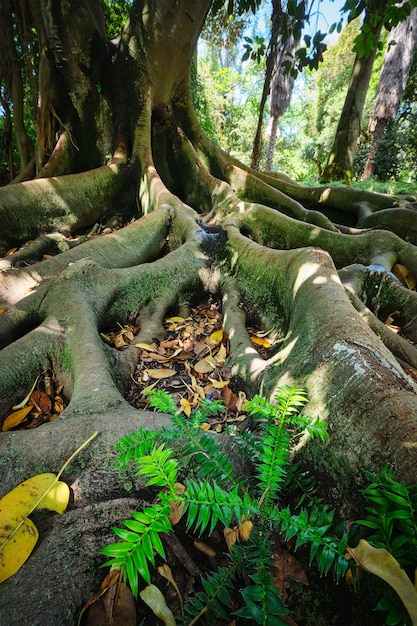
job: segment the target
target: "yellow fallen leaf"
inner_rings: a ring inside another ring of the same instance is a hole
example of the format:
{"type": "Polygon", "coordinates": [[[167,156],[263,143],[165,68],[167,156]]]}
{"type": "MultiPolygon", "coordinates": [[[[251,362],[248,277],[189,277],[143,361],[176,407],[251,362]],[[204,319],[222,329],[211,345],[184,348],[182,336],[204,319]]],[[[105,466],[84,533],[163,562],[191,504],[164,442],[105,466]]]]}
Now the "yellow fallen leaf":
{"type": "Polygon", "coordinates": [[[413,626],[417,626],[417,592],[405,571],[398,562],[388,551],[383,548],[376,548],[371,545],[365,540],[361,539],[357,547],[353,548],[348,547],[347,551],[361,567],[381,578],[391,586],[397,593],[400,597],[410,616],[413,626]]]}
{"type": "Polygon", "coordinates": [[[213,387],[219,389],[221,389],[229,385],[230,381],[229,380],[225,381],[221,379],[219,380],[214,379],[210,377],[209,378],[210,382],[211,382],[213,387]]]}
{"type": "Polygon", "coordinates": [[[70,494],[68,485],[59,479],[66,467],[73,459],[97,434],[97,432],[77,449],[66,462],[57,475],[50,473],[40,474],[32,477],[21,483],[0,500],[0,583],[13,575],[29,557],[38,540],[38,532],[35,525],[28,517],[35,509],[47,509],[60,513],[64,512],[68,504],[70,494]]]}
{"type": "Polygon", "coordinates": [[[2,582],[17,572],[30,555],[38,539],[38,532],[35,525],[27,516],[35,509],[48,509],[62,514],[68,503],[70,494],[68,485],[57,480],[56,474],[46,473],[29,478],[4,496],[0,501],[0,582],[2,582]]]}
{"type": "Polygon", "coordinates": [[[265,348],[270,348],[272,344],[271,343],[267,338],[254,335],[252,337],[251,335],[251,340],[255,345],[259,345],[265,348]]]}
{"type": "Polygon", "coordinates": [[[149,344],[144,342],[140,342],[136,344],[134,344],[134,348],[135,347],[152,352],[153,352],[155,348],[154,347],[152,344],[149,344]]]}
{"type": "Polygon", "coordinates": [[[13,247],[15,248],[12,248],[7,251],[5,256],[8,256],[12,254],[17,251],[17,247],[13,247]]]}
{"type": "Polygon", "coordinates": [[[176,626],[176,622],[172,613],[168,607],[165,598],[159,589],[154,584],[150,584],[141,591],[140,595],[142,599],[151,609],[156,616],[167,626],[176,626]]]}
{"type": "Polygon", "coordinates": [[[207,373],[212,371],[217,367],[216,363],[213,358],[210,355],[206,357],[197,362],[193,367],[196,372],[200,373],[207,373]]]}
{"type": "Polygon", "coordinates": [[[210,340],[213,344],[217,344],[221,342],[223,338],[223,330],[222,329],[212,332],[209,338],[210,340]]]}
{"type": "MultiPolygon", "coordinates": [[[[0,583],[6,580],[15,574],[26,561],[29,557],[37,542],[39,534],[37,529],[33,522],[28,517],[21,520],[20,525],[4,547],[0,547],[1,551],[0,560],[0,583]]],[[[0,524],[0,533],[3,533],[2,527],[0,524]]]]}
{"type": "Polygon", "coordinates": [[[26,406],[14,412],[7,416],[2,425],[1,431],[6,432],[13,428],[20,424],[25,420],[27,416],[34,407],[32,406],[26,406]]]}
{"type": "Polygon", "coordinates": [[[235,528],[225,528],[223,531],[224,536],[229,552],[232,552],[233,547],[236,543],[238,539],[239,531],[238,526],[233,527],[235,528]]]}
{"type": "Polygon", "coordinates": [[[159,379],[168,378],[176,374],[177,373],[175,369],[163,368],[159,369],[153,369],[145,370],[149,377],[159,379]]]}
{"type": "Polygon", "coordinates": [[[210,430],[210,424],[208,422],[205,422],[201,423],[201,427],[200,425],[201,430],[205,431],[210,430]]]}
{"type": "Polygon", "coordinates": [[[249,539],[252,532],[253,527],[253,523],[249,520],[245,520],[239,527],[239,536],[242,541],[247,542],[249,539]]]}
{"type": "Polygon", "coordinates": [[[190,402],[185,398],[181,398],[180,401],[180,405],[184,414],[188,417],[190,416],[192,408],[190,402]]]}
{"type": "Polygon", "coordinates": [[[181,323],[185,321],[185,318],[178,316],[172,316],[174,317],[167,318],[166,317],[165,322],[170,323],[181,323]]]}

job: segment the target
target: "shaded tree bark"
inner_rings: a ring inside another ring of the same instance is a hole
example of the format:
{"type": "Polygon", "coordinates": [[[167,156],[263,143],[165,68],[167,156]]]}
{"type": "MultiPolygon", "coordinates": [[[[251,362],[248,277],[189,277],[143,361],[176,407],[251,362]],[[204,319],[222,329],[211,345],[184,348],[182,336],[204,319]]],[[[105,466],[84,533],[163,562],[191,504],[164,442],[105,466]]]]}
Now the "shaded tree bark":
{"type": "MultiPolygon", "coordinates": [[[[39,161],[43,177],[0,188],[0,218],[2,226],[0,357],[0,422],[29,390],[37,376],[50,369],[70,402],[58,420],[35,429],[0,433],[1,496],[25,478],[44,469],[56,472],[68,455],[95,429],[101,433],[64,477],[74,488],[74,501],[67,515],[50,517],[42,524],[40,547],[14,577],[2,584],[0,620],[11,626],[25,623],[55,626],[75,624],[80,607],[95,590],[99,548],[109,540],[109,528],[120,523],[131,505],[115,472],[109,471],[118,437],[136,430],[140,424],[154,428],[166,423],[166,416],[138,411],[126,401],[125,390],[141,359],[135,346],[119,351],[104,344],[100,331],[130,321],[140,328],[136,340],[144,343],[164,334],[163,320],[169,313],[186,312],[205,292],[222,298],[224,327],[231,343],[227,368],[247,394],[260,392],[269,398],[282,383],[305,386],[310,400],[307,412],[327,420],[331,437],[325,444],[306,442],[300,457],[324,476],[337,503],[354,508],[365,470],[376,471],[390,464],[397,479],[417,483],[417,388],[408,371],[417,368],[417,295],[391,278],[390,270],[399,262],[417,274],[416,197],[393,197],[341,187],[305,188],[283,175],[255,171],[228,156],[203,135],[191,104],[189,78],[194,48],[211,0],[136,1],[116,48],[104,39],[100,3],[79,0],[74,7],[62,0],[37,7],[36,22],[44,48],[39,52],[49,78],[38,85],[45,108],[39,118],[39,161]],[[279,341],[276,350],[265,359],[250,339],[247,327],[252,322],[274,329],[279,341]],[[97,237],[79,236],[81,230],[122,211],[130,222],[123,229],[97,237]],[[403,335],[391,333],[383,323],[393,312],[403,335]],[[47,130],[61,124],[70,141],[63,142],[47,130]],[[67,175],[48,176],[49,163],[53,172],[73,166],[67,175]],[[110,145],[112,158],[104,160],[110,145]]],[[[145,496],[139,484],[134,492],[138,500],[145,496]]]]}
{"type": "Polygon", "coordinates": [[[367,181],[375,171],[375,158],[381,138],[389,121],[394,119],[398,111],[414,57],[417,41],[417,9],[413,9],[407,19],[400,23],[391,31],[378,85],[376,101],[373,114],[369,124],[369,129],[372,138],[362,178],[367,181]]]}

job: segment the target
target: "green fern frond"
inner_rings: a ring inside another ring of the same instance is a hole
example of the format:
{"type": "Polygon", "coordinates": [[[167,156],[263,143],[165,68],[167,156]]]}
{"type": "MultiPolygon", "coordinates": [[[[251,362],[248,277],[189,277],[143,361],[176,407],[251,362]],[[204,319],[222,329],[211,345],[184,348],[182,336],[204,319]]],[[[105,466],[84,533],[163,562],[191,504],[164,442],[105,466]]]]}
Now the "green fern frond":
{"type": "Polygon", "coordinates": [[[112,528],[113,532],[120,538],[121,542],[108,545],[101,549],[100,553],[111,558],[102,565],[105,566],[113,566],[122,568],[125,583],[127,579],[135,598],[138,594],[138,573],[149,585],[151,581],[148,563],[155,565],[155,552],[165,559],[165,552],[159,534],[160,532],[168,533],[173,529],[168,518],[171,512],[170,508],[166,505],[155,504],[151,507],[146,507],[141,512],[132,512],[132,518],[122,522],[126,528],[112,528]]]}
{"type": "Polygon", "coordinates": [[[362,491],[372,506],[366,508],[367,513],[365,519],[357,520],[358,524],[370,528],[373,532],[367,537],[368,541],[377,547],[382,547],[389,551],[398,561],[403,566],[415,564],[417,553],[417,509],[416,486],[409,487],[402,483],[395,481],[392,477],[392,469],[385,467],[379,474],[366,473],[372,482],[362,491]]]}
{"type": "Polygon", "coordinates": [[[273,556],[268,532],[253,534],[245,547],[246,567],[251,584],[241,589],[241,594],[244,602],[244,606],[232,614],[249,620],[253,623],[269,626],[282,625],[287,623],[280,616],[291,613],[283,604],[278,589],[273,585],[274,580],[271,572],[272,560],[273,556]]]}
{"type": "Polygon", "coordinates": [[[259,492],[264,495],[263,504],[264,508],[267,508],[269,503],[275,500],[284,482],[286,474],[286,470],[289,463],[291,444],[291,436],[286,429],[274,425],[268,424],[264,429],[260,454],[256,462],[256,470],[259,482],[259,492]]]}
{"type": "Polygon", "coordinates": [[[157,440],[159,435],[156,431],[139,428],[138,432],[129,434],[131,435],[120,438],[116,444],[116,449],[119,454],[116,464],[120,471],[125,470],[131,462],[140,457],[147,454],[150,451],[157,440]]]}
{"type": "Polygon", "coordinates": [[[296,386],[282,386],[277,391],[274,397],[274,399],[278,406],[283,416],[287,416],[294,413],[298,413],[301,407],[305,405],[307,402],[306,390],[300,388],[296,386]]]}
{"type": "Polygon", "coordinates": [[[244,407],[248,414],[258,420],[269,420],[277,415],[277,406],[272,403],[265,397],[259,395],[255,395],[252,399],[247,402],[244,407]]]}
{"type": "Polygon", "coordinates": [[[179,410],[172,395],[163,390],[159,389],[153,389],[147,388],[143,390],[142,395],[148,398],[148,403],[150,407],[155,409],[160,412],[169,413],[167,414],[173,415],[179,410]]]}
{"type": "Polygon", "coordinates": [[[276,509],[271,515],[271,522],[274,517],[278,528],[285,534],[286,540],[296,537],[295,549],[305,544],[310,544],[310,563],[315,559],[322,574],[328,574],[332,568],[337,581],[345,574],[349,567],[349,563],[344,556],[348,539],[347,533],[340,539],[328,534],[333,522],[334,511],[325,505],[308,512],[303,508],[298,515],[292,514],[289,508],[281,510],[276,509]]]}
{"type": "Polygon", "coordinates": [[[238,524],[252,516],[258,514],[258,509],[252,502],[248,494],[244,494],[242,498],[238,492],[238,486],[230,491],[223,490],[215,481],[206,482],[194,481],[185,481],[187,495],[184,501],[184,510],[186,511],[188,528],[194,527],[195,531],[201,535],[207,528],[210,525],[209,533],[212,533],[217,523],[220,522],[227,528],[231,525],[233,520],[238,524]]]}
{"type": "Polygon", "coordinates": [[[196,596],[190,598],[188,603],[185,608],[185,612],[186,618],[180,621],[188,624],[193,617],[195,620],[204,615],[204,619],[210,624],[217,624],[219,617],[228,620],[230,616],[230,608],[232,604],[232,599],[230,591],[233,587],[233,580],[234,572],[232,567],[221,567],[216,572],[212,573],[201,579],[201,583],[203,587],[203,591],[197,592],[196,596]]]}
{"type": "Polygon", "coordinates": [[[146,486],[154,485],[167,488],[175,497],[176,493],[174,484],[177,482],[178,474],[178,463],[177,459],[173,458],[173,451],[162,444],[159,447],[155,446],[150,450],[149,454],[143,456],[136,459],[137,471],[137,475],[143,475],[149,477],[146,486]]]}
{"type": "Polygon", "coordinates": [[[183,464],[187,467],[188,472],[197,472],[199,477],[212,479],[227,484],[235,484],[239,481],[235,475],[233,464],[226,453],[222,450],[220,442],[216,438],[216,434],[203,431],[199,428],[190,428],[189,423],[185,430],[182,416],[176,415],[172,420],[174,429],[164,430],[161,435],[162,440],[168,443],[179,440],[181,434],[181,455],[183,464]]]}

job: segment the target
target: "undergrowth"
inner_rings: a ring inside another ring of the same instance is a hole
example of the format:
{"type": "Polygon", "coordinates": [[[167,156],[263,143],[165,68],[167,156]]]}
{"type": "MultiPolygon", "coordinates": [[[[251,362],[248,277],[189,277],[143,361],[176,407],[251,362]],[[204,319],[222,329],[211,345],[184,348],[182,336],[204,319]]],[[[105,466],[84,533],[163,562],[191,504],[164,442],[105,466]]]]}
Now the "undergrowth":
{"type": "MultiPolygon", "coordinates": [[[[156,431],[142,429],[118,441],[118,468],[123,471],[133,462],[138,475],[146,477],[148,486],[159,491],[155,502],[123,521],[123,527],[113,529],[120,542],[105,546],[100,552],[110,558],[105,564],[121,569],[136,598],[143,581],[149,585],[157,556],[166,559],[161,533],[171,533],[179,518],[185,519],[186,530],[199,535],[212,534],[215,528],[223,528],[229,550],[227,567],[221,567],[202,578],[201,588],[184,606],[184,615],[177,617],[178,623],[191,624],[199,623],[216,624],[222,618],[228,621],[238,618],[267,626],[286,624],[283,618],[289,612],[280,596],[273,576],[274,538],[292,542],[295,550],[304,545],[308,547],[310,564],[314,559],[321,574],[332,573],[337,582],[350,570],[355,582],[356,565],[347,557],[349,536],[356,535],[356,541],[367,532],[373,545],[386,549],[405,565],[416,562],[417,541],[416,532],[417,488],[408,488],[395,482],[387,469],[378,476],[369,475],[372,482],[364,493],[370,502],[365,518],[352,525],[342,524],[334,528],[334,511],[315,496],[316,482],[292,459],[298,439],[305,433],[324,441],[327,436],[325,422],[302,415],[301,410],[307,400],[305,392],[299,388],[287,386],[279,389],[273,402],[256,395],[245,407],[253,422],[251,430],[229,429],[226,447],[214,433],[201,429],[209,417],[219,415],[226,407],[219,401],[204,400],[188,419],[180,413],[172,397],[162,390],[146,390],[150,407],[171,415],[172,427],[156,431]],[[250,471],[240,472],[231,460],[237,456],[245,462],[250,471]],[[279,505],[289,494],[298,496],[292,507],[279,505]]],[[[388,612],[388,624],[411,624],[407,614],[397,595],[385,584],[377,608],[388,612]]]]}

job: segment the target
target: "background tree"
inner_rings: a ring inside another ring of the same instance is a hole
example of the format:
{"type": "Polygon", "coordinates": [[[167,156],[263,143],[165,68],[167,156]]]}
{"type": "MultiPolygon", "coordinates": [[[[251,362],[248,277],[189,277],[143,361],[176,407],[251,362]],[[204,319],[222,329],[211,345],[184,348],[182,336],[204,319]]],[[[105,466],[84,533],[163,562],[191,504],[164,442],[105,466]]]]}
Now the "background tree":
{"type": "Polygon", "coordinates": [[[367,4],[360,37],[357,41],[356,50],[356,56],[343,108],[341,113],[332,148],[322,177],[323,181],[340,180],[350,183],[353,176],[353,163],[361,128],[362,116],[375,57],[377,51],[384,19],[385,5],[377,0],[367,4]]]}
{"type": "Polygon", "coordinates": [[[414,8],[406,19],[398,24],[391,32],[389,38],[379,81],[374,111],[369,124],[369,131],[372,136],[369,152],[363,175],[364,180],[368,180],[375,170],[375,157],[381,137],[390,119],[395,119],[409,75],[414,56],[417,43],[417,9],[414,8]]]}
{"type": "MultiPolygon", "coordinates": [[[[248,396],[258,392],[270,398],[283,383],[305,386],[309,399],[308,413],[328,421],[328,442],[301,442],[301,459],[320,473],[342,516],[357,509],[365,470],[378,470],[389,463],[397,478],[417,483],[415,452],[417,440],[417,395],[412,373],[417,369],[415,292],[391,276],[397,264],[417,274],[415,197],[393,197],[341,187],[303,187],[284,175],[254,171],[210,141],[201,130],[192,105],[190,78],[196,44],[211,4],[210,0],[135,0],[118,39],[107,38],[103,4],[98,0],[44,3],[21,1],[30,36],[36,90],[27,97],[28,106],[36,104],[35,178],[0,188],[1,245],[0,412],[1,424],[34,385],[46,389],[48,375],[68,402],[59,418],[36,428],[0,432],[2,494],[41,469],[55,470],[96,429],[101,433],[64,477],[73,486],[74,502],[68,514],[44,519],[40,544],[26,564],[1,590],[1,621],[12,626],[24,623],[75,624],[77,610],[95,590],[99,548],[110,539],[111,531],[144,496],[140,488],[127,499],[122,480],[110,469],[114,441],[143,425],[155,428],[167,423],[165,414],[140,411],[127,393],[136,378],[149,375],[140,344],[158,342],[165,336],[167,315],[187,316],[202,297],[218,299],[228,351],[224,373],[248,396]],[[110,329],[130,324],[138,334],[121,350],[104,340],[110,329]],[[264,352],[249,337],[251,324],[271,332],[271,350],[264,352]],[[394,333],[384,323],[391,318],[403,333],[394,333]]],[[[254,1],[237,2],[239,10],[256,9],[254,1]]]]}
{"type": "Polygon", "coordinates": [[[285,40],[282,40],[279,49],[279,53],[275,60],[274,70],[270,87],[270,120],[268,129],[269,139],[266,154],[265,171],[271,171],[274,153],[277,137],[279,131],[278,124],[280,117],[284,114],[290,103],[294,83],[294,79],[286,64],[293,63],[298,45],[300,40],[294,36],[294,28],[289,23],[289,32],[285,40]]]}

